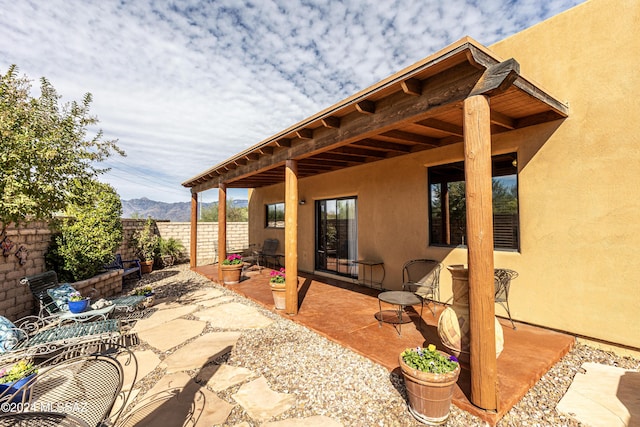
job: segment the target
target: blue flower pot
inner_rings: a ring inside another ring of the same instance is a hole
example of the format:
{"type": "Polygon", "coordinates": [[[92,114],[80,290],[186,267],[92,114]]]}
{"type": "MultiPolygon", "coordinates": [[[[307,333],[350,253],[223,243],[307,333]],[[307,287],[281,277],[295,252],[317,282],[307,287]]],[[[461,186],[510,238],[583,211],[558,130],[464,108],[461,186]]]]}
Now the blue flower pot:
{"type": "MultiPolygon", "coordinates": [[[[33,373],[13,383],[8,383],[0,384],[0,394],[3,394],[5,396],[10,396],[17,392],[20,388],[29,382],[37,373],[33,373]]],[[[11,398],[10,402],[14,402],[16,403],[21,402],[24,393],[22,390],[20,393],[16,394],[11,398]]],[[[26,390],[26,395],[25,400],[29,399],[29,390],[26,390]]]]}
{"type": "Polygon", "coordinates": [[[69,311],[73,313],[80,313],[86,310],[89,304],[90,300],[90,298],[85,298],[85,299],[78,301],[69,301],[68,304],[69,311]]]}

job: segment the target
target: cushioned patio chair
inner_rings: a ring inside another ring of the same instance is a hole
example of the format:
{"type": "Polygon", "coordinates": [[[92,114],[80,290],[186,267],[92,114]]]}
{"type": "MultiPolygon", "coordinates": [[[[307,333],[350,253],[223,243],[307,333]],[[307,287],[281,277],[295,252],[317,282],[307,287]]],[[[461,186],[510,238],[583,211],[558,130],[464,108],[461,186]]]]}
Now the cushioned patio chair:
{"type": "Polygon", "coordinates": [[[406,262],[403,266],[403,290],[415,293],[421,299],[421,311],[420,315],[422,319],[422,311],[426,302],[428,307],[429,302],[433,303],[432,313],[435,318],[435,303],[440,302],[439,281],[442,264],[437,261],[429,259],[415,259],[406,262]]]}
{"type": "Polygon", "coordinates": [[[40,358],[47,357],[65,350],[73,346],[95,341],[115,344],[121,339],[122,333],[120,320],[112,319],[84,322],[74,322],[64,323],[54,322],[49,319],[35,316],[29,316],[19,319],[15,323],[0,315],[0,363],[26,357],[36,357],[40,358]]]}
{"type": "Polygon", "coordinates": [[[509,296],[511,280],[518,277],[518,273],[514,270],[498,268],[494,270],[495,302],[501,305],[505,310],[514,330],[517,329],[511,317],[508,299],[509,299],[509,296]]]}
{"type": "MultiPolygon", "coordinates": [[[[72,319],[78,321],[94,320],[99,317],[106,319],[109,315],[115,311],[126,312],[131,312],[136,310],[144,300],[144,296],[124,296],[113,298],[102,299],[105,303],[103,307],[76,314],[69,312],[66,306],[68,295],[75,290],[70,284],[59,284],[56,272],[52,270],[22,278],[20,283],[29,287],[31,292],[39,303],[39,316],[45,318],[50,318],[61,317],[64,319],[72,319]]],[[[94,293],[98,292],[93,288],[94,293]]]]}

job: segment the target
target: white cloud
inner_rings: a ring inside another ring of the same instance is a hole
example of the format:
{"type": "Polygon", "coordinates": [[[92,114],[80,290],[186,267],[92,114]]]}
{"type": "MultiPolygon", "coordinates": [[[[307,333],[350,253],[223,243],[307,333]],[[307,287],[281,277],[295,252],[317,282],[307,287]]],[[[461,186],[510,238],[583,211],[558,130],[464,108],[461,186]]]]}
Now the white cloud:
{"type": "Polygon", "coordinates": [[[108,162],[114,170],[103,178],[115,186],[124,200],[143,196],[162,201],[188,201],[189,193],[180,183],[248,147],[415,62],[467,34],[487,45],[582,2],[578,0],[465,0],[383,1],[347,0],[327,2],[315,0],[218,1],[211,3],[189,0],[170,2],[142,0],[125,4],[115,1],[50,0],[46,2],[0,0],[0,73],[13,63],[34,81],[45,75],[66,100],[80,99],[86,91],[94,95],[93,114],[97,115],[106,138],[116,138],[129,156],[108,162]]]}

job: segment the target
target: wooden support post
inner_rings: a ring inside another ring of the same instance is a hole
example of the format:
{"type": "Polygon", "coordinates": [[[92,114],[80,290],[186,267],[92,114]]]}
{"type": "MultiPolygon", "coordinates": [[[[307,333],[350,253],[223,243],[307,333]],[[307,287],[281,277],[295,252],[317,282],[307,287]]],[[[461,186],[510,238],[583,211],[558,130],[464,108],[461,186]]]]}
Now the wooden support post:
{"type": "Polygon", "coordinates": [[[485,410],[494,411],[498,410],[497,370],[495,332],[493,233],[492,200],[491,145],[490,116],[489,99],[483,95],[476,95],[465,99],[463,108],[464,120],[464,139],[466,198],[466,211],[469,281],[470,350],[471,394],[472,403],[485,410]]]}
{"type": "Polygon", "coordinates": [[[290,159],[286,161],[285,180],[285,272],[286,276],[285,283],[286,313],[292,315],[298,314],[298,267],[297,248],[298,212],[298,176],[297,161],[290,159]]]}
{"type": "MultiPolygon", "coordinates": [[[[220,182],[219,186],[218,205],[218,265],[220,266],[222,262],[227,256],[226,251],[226,184],[220,182]]],[[[218,279],[220,284],[223,284],[222,270],[218,267],[218,279]]]]}
{"type": "Polygon", "coordinates": [[[197,230],[198,208],[198,192],[191,193],[191,206],[190,229],[190,267],[193,268],[197,267],[197,230]]]}

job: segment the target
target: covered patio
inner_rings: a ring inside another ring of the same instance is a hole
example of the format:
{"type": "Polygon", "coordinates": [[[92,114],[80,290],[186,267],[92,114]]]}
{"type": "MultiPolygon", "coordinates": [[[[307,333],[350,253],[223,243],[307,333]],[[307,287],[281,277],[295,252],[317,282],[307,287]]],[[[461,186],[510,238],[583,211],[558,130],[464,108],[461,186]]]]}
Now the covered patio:
{"type": "MultiPolygon", "coordinates": [[[[192,267],[197,267],[197,243],[198,193],[218,187],[219,212],[218,259],[226,258],[226,188],[282,188],[285,208],[284,255],[286,272],[286,314],[298,315],[298,310],[311,310],[304,304],[298,304],[310,290],[298,289],[299,264],[308,272],[316,269],[298,246],[311,244],[313,236],[299,233],[299,224],[313,222],[307,217],[298,217],[298,206],[304,204],[298,190],[300,182],[318,176],[422,152],[434,152],[447,146],[458,145],[464,160],[467,262],[469,269],[470,364],[469,399],[473,405],[486,411],[488,415],[501,411],[502,397],[512,395],[506,384],[501,384],[495,357],[496,351],[494,317],[494,251],[492,201],[492,139],[497,135],[536,125],[562,120],[568,116],[568,107],[520,73],[520,66],[514,58],[503,60],[471,38],[463,39],[376,84],[296,124],[184,182],[183,186],[191,189],[192,225],[190,247],[192,267]]],[[[373,229],[358,228],[370,239],[358,247],[358,258],[376,244],[373,229]]],[[[322,304],[312,305],[321,308],[318,317],[329,317],[322,304]]],[[[261,215],[262,207],[256,205],[254,213],[261,215]]],[[[530,363],[524,363],[526,370],[532,370],[530,363]]]]}
{"type": "MultiPolygon", "coordinates": [[[[285,316],[393,371],[399,374],[398,355],[406,348],[438,343],[437,320],[444,306],[439,306],[435,318],[428,309],[424,311],[422,328],[418,330],[420,306],[408,307],[412,323],[403,325],[401,337],[393,325],[384,323],[381,327],[374,316],[378,311],[377,290],[347,282],[309,274],[300,273],[298,278],[299,310],[297,316],[285,316]]],[[[571,349],[575,341],[572,336],[520,323],[514,332],[508,320],[499,318],[504,332],[505,348],[497,360],[499,399],[497,412],[491,412],[480,409],[470,401],[471,387],[470,371],[463,371],[456,388],[453,401],[456,406],[477,416],[493,425],[507,413],[547,371],[571,349]]],[[[239,284],[227,285],[228,289],[255,301],[269,309],[275,309],[269,283],[269,269],[247,273],[239,284]]],[[[218,274],[217,265],[196,266],[193,270],[215,282],[218,274]]],[[[382,309],[391,309],[389,305],[382,309]]]]}

